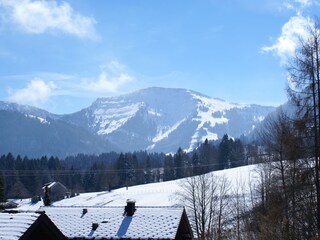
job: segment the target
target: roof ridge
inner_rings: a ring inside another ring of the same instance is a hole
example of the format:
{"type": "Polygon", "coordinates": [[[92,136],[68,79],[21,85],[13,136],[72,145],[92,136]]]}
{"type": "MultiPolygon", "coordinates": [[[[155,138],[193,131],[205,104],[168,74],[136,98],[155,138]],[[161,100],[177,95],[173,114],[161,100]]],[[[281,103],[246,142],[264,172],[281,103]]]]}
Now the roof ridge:
{"type": "MultiPolygon", "coordinates": [[[[75,206],[42,206],[38,209],[45,208],[78,208],[122,208],[126,205],[120,206],[77,206],[73,205],[75,206]]],[[[179,209],[177,208],[182,208],[185,206],[181,205],[175,205],[173,206],[134,206],[137,208],[164,208],[171,209],[169,208],[175,209],[173,208],[179,209]]]]}

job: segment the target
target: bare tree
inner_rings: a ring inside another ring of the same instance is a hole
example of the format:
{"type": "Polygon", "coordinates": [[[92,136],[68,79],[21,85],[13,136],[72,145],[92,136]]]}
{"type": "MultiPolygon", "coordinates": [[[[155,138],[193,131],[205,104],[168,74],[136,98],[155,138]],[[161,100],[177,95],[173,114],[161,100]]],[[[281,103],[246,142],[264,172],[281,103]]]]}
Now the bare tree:
{"type": "Polygon", "coordinates": [[[181,190],[177,194],[178,198],[183,202],[190,217],[191,224],[196,234],[197,238],[202,240],[206,239],[210,239],[212,235],[212,228],[216,198],[217,190],[216,178],[211,174],[204,174],[206,175],[201,175],[184,179],[181,183],[181,190]]]}
{"type": "Polygon", "coordinates": [[[230,201],[228,194],[231,190],[231,186],[230,181],[224,176],[222,176],[218,178],[218,182],[217,207],[217,217],[216,224],[217,228],[215,234],[215,238],[218,239],[222,239],[223,233],[223,231],[228,222],[231,212],[231,208],[227,208],[228,204],[230,201]]]}
{"type": "Polygon", "coordinates": [[[297,116],[299,119],[299,129],[302,137],[308,140],[310,157],[313,157],[314,161],[314,180],[316,199],[316,214],[317,232],[320,233],[320,181],[319,157],[320,155],[319,151],[320,143],[319,145],[320,127],[320,60],[319,56],[320,52],[320,30],[318,21],[314,21],[310,26],[308,30],[308,37],[301,40],[301,44],[297,50],[295,55],[288,70],[291,83],[288,88],[288,91],[290,99],[297,107],[297,116]]]}
{"type": "Polygon", "coordinates": [[[188,178],[181,181],[181,190],[177,192],[177,196],[185,206],[190,219],[191,224],[197,238],[202,240],[211,239],[221,239],[227,223],[227,194],[230,188],[230,184],[226,177],[219,178],[210,173],[208,174],[200,175],[188,178]]]}

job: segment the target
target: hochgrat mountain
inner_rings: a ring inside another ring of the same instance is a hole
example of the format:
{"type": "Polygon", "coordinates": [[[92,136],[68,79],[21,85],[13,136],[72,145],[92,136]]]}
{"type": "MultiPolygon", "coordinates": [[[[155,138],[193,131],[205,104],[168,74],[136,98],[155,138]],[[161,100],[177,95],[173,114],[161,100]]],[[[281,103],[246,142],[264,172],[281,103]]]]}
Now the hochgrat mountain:
{"type": "Polygon", "coordinates": [[[180,147],[186,150],[191,150],[197,146],[206,139],[211,140],[216,140],[227,134],[232,137],[239,137],[243,134],[248,134],[271,112],[275,110],[275,107],[246,104],[231,103],[220,99],[209,97],[194,91],[182,89],[159,88],[155,87],[141,90],[128,94],[114,97],[100,98],[95,101],[91,106],[73,114],[64,115],[59,117],[62,120],[85,129],[92,133],[102,137],[117,148],[126,151],[145,150],[155,152],[174,152],[180,147]]]}

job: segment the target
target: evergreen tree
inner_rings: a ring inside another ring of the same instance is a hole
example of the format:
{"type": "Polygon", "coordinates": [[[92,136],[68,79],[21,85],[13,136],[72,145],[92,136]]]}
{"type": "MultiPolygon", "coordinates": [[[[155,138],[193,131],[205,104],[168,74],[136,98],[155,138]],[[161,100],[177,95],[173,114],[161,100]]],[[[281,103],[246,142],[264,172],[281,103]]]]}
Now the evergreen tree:
{"type": "Polygon", "coordinates": [[[0,175],[0,202],[4,202],[6,201],[5,196],[5,192],[4,189],[5,191],[4,181],[4,177],[3,179],[2,175],[0,175]]]}
{"type": "Polygon", "coordinates": [[[240,139],[236,139],[236,140],[228,143],[231,145],[230,160],[230,164],[232,168],[235,167],[241,166],[245,164],[245,157],[244,148],[240,139]]]}
{"type": "Polygon", "coordinates": [[[229,138],[227,134],[225,134],[222,139],[219,145],[218,152],[219,150],[219,169],[224,169],[229,167],[230,163],[230,145],[229,138]]]}
{"type": "Polygon", "coordinates": [[[152,177],[151,166],[150,157],[148,156],[145,163],[145,183],[150,183],[154,181],[152,181],[152,177]]]}
{"type": "Polygon", "coordinates": [[[169,155],[167,155],[164,160],[164,177],[163,175],[164,181],[169,181],[174,179],[175,177],[174,160],[171,154],[169,155]]]}
{"type": "Polygon", "coordinates": [[[219,169],[218,164],[217,155],[217,151],[214,146],[209,143],[208,139],[206,139],[203,144],[199,147],[199,154],[200,162],[203,167],[201,168],[201,172],[202,174],[205,173],[215,170],[219,169]]]}
{"type": "Polygon", "coordinates": [[[178,150],[174,157],[175,176],[175,179],[179,179],[184,177],[185,175],[185,170],[184,153],[181,147],[180,146],[178,150]]]}
{"type": "Polygon", "coordinates": [[[118,158],[116,164],[116,169],[118,173],[118,180],[119,178],[118,186],[124,186],[126,183],[127,178],[126,173],[126,162],[125,155],[122,153],[121,153],[118,158]]]}
{"type": "Polygon", "coordinates": [[[202,174],[201,173],[200,159],[199,158],[197,153],[195,152],[194,152],[191,159],[192,165],[192,174],[193,176],[198,175],[202,174]]]}

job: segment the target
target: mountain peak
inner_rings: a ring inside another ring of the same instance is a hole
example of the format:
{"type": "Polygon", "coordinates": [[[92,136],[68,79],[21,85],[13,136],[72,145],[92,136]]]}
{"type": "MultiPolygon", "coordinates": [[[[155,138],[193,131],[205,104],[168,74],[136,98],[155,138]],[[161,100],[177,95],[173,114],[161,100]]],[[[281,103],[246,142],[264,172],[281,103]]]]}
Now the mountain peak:
{"type": "MultiPolygon", "coordinates": [[[[87,117],[87,125],[81,122],[81,126],[87,126],[91,132],[95,133],[106,139],[120,148],[123,147],[127,150],[131,151],[138,150],[173,152],[179,147],[190,150],[206,139],[213,140],[220,138],[226,133],[233,137],[238,137],[242,134],[249,133],[261,119],[262,119],[275,108],[270,107],[256,106],[244,104],[232,103],[216,98],[212,98],[195,91],[179,88],[173,88],[151,87],[130,93],[112,97],[100,98],[95,101],[90,107],[85,110],[87,117]]],[[[74,122],[71,115],[71,121],[74,122]]]]}
{"type": "MultiPolygon", "coordinates": [[[[24,116],[33,116],[34,120],[50,118],[54,120],[49,127],[55,127],[55,121],[65,122],[63,132],[79,132],[83,130],[94,136],[107,142],[110,150],[130,151],[141,150],[164,152],[174,152],[180,147],[186,150],[191,150],[206,139],[211,140],[216,140],[227,134],[232,137],[238,137],[243,134],[248,134],[275,108],[262,106],[233,103],[216,98],[212,98],[192,90],[156,87],[152,87],[121,95],[111,97],[99,98],[90,106],[72,114],[62,115],[56,115],[40,109],[12,103],[0,102],[0,110],[20,112],[24,116]],[[66,130],[74,127],[78,129],[66,130]]],[[[60,134],[65,138],[71,139],[64,134],[60,134]]],[[[85,137],[80,140],[85,143],[85,137]]],[[[91,146],[89,142],[86,146],[91,146]]]]}

